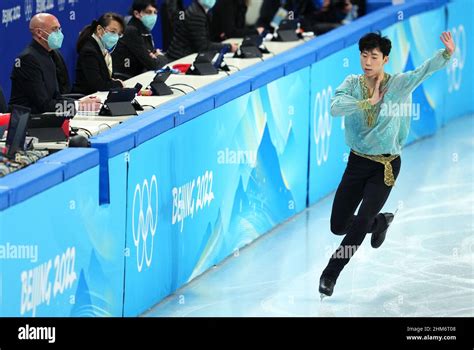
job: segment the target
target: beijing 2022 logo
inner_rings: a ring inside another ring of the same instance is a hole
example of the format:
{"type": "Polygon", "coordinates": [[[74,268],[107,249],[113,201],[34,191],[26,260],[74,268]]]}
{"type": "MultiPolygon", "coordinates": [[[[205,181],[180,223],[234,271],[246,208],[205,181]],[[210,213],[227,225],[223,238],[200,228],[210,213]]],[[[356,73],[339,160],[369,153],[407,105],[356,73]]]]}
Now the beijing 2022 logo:
{"type": "Polygon", "coordinates": [[[30,21],[32,19],[33,11],[33,1],[35,0],[25,0],[24,5],[24,9],[25,19],[26,21],[30,21]]]}
{"type": "Polygon", "coordinates": [[[158,219],[158,189],[156,177],[154,174],[151,179],[150,183],[145,179],[142,185],[138,184],[136,185],[133,199],[132,226],[133,241],[136,249],[137,265],[138,272],[141,272],[145,263],[147,267],[150,267],[152,261],[154,246],[154,237],[156,232],[158,219]]]}

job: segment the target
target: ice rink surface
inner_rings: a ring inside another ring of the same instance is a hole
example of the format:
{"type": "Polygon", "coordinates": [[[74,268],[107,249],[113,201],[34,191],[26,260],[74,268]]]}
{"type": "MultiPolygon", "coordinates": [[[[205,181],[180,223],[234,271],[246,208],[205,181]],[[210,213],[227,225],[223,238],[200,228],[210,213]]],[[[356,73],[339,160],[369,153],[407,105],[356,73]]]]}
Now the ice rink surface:
{"type": "Polygon", "coordinates": [[[149,316],[312,316],[335,317],[340,316],[425,317],[474,316],[474,115],[452,121],[433,137],[422,140],[404,149],[400,176],[383,211],[399,211],[387,234],[387,239],[379,249],[371,248],[369,235],[338,279],[333,296],[321,302],[317,289],[320,274],[332,254],[342,239],[329,231],[329,218],[334,193],[272,231],[173,294],[144,315],[149,316]]]}

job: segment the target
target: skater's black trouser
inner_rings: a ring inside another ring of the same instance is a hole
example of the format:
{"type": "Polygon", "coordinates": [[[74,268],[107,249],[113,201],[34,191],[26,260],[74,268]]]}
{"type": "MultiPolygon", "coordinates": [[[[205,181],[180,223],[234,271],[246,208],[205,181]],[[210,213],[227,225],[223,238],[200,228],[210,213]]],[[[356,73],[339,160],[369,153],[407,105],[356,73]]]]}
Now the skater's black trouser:
{"type": "MultiPolygon", "coordinates": [[[[384,216],[379,213],[388,198],[392,188],[384,183],[384,165],[357,155],[351,152],[346,169],[336,192],[331,215],[331,231],[336,234],[345,236],[337,250],[333,254],[323,274],[336,279],[341,271],[364,240],[366,234],[375,230],[379,231],[387,226],[384,216]],[[360,202],[361,205],[356,216],[354,214],[360,202]]],[[[400,172],[401,160],[399,156],[391,162],[395,180],[400,172]]]]}

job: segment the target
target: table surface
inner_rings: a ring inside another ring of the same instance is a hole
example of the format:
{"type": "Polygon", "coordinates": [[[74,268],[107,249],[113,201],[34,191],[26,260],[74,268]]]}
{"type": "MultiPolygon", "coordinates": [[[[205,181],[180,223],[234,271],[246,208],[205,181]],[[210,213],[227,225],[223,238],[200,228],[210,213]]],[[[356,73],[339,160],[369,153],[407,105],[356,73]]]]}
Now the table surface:
{"type": "MultiPolygon", "coordinates": [[[[264,54],[262,58],[247,59],[233,58],[233,53],[230,53],[225,56],[224,60],[231,70],[230,72],[219,71],[217,75],[198,76],[179,74],[171,74],[165,83],[171,87],[176,84],[185,84],[191,86],[177,85],[175,87],[181,89],[187,94],[226,77],[231,74],[273,57],[278,54],[291,49],[297,46],[304,44],[308,39],[292,42],[263,42],[271,54],[264,54]]],[[[79,112],[71,121],[71,127],[79,130],[79,134],[86,136],[97,135],[112,128],[126,120],[137,116],[134,115],[117,117],[103,116],[98,116],[96,111],[92,113],[84,112],[79,112]]],[[[144,111],[137,111],[138,116],[139,115],[179,97],[184,94],[178,90],[174,90],[173,95],[163,96],[137,96],[136,100],[144,107],[144,111]]],[[[138,83],[145,87],[149,86],[157,73],[154,71],[149,71],[125,81],[125,87],[133,88],[138,83]]],[[[55,150],[67,147],[67,143],[63,142],[55,143],[40,143],[35,145],[35,149],[46,149],[55,150]]],[[[169,63],[169,67],[178,64],[192,64],[198,54],[193,54],[169,63]]],[[[96,96],[103,102],[107,99],[108,91],[104,92],[97,92],[89,96],[96,96]]],[[[224,42],[241,44],[242,39],[229,39],[224,42]]]]}

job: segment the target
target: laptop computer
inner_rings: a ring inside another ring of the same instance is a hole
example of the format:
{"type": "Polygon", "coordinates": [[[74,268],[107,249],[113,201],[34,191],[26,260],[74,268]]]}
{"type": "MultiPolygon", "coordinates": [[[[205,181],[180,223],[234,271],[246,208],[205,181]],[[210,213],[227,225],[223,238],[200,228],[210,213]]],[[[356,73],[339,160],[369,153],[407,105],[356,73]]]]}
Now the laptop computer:
{"type": "Polygon", "coordinates": [[[171,95],[174,93],[173,92],[168,86],[165,82],[168,78],[172,72],[168,69],[164,69],[159,71],[158,72],[154,78],[154,79],[150,85],[154,95],[159,96],[171,95]]]}
{"type": "Polygon", "coordinates": [[[39,142],[63,142],[68,140],[69,136],[69,119],[63,116],[49,115],[42,114],[40,115],[32,115],[29,122],[28,129],[28,135],[34,137],[38,138],[39,142]]]}
{"type": "Polygon", "coordinates": [[[31,109],[23,106],[12,105],[12,111],[8,127],[8,132],[6,142],[6,151],[3,155],[10,159],[14,159],[17,152],[19,151],[23,151],[25,146],[25,142],[28,125],[31,111],[31,109]]]}
{"type": "Polygon", "coordinates": [[[205,52],[198,53],[195,60],[193,64],[186,73],[188,75],[213,75],[218,74],[218,69],[214,68],[213,61],[218,53],[217,51],[209,51],[205,52]]]}
{"type": "Polygon", "coordinates": [[[297,33],[296,32],[297,26],[297,22],[294,20],[281,20],[279,28],[278,26],[276,37],[276,41],[288,42],[291,41],[296,41],[300,40],[297,33]]]}
{"type": "Polygon", "coordinates": [[[120,116],[137,115],[136,110],[132,103],[135,98],[137,92],[135,88],[124,88],[120,89],[116,89],[110,90],[104,105],[100,110],[99,115],[112,116],[120,116]]]}
{"type": "Polygon", "coordinates": [[[258,35],[251,35],[244,37],[242,43],[233,57],[238,58],[259,58],[263,57],[262,52],[259,47],[263,42],[263,38],[258,35]]]}

